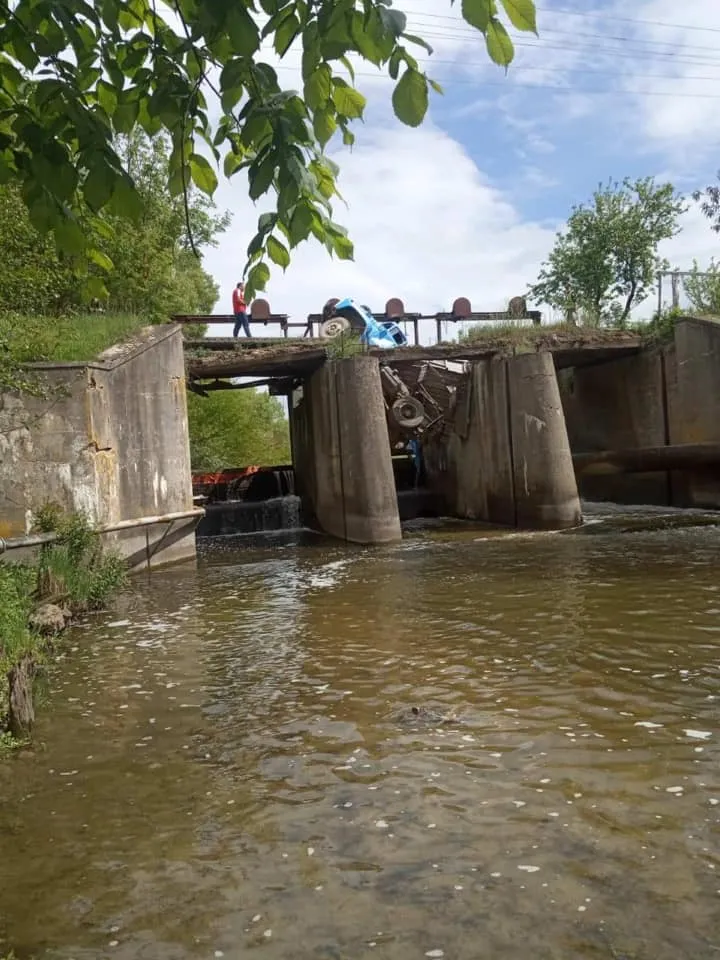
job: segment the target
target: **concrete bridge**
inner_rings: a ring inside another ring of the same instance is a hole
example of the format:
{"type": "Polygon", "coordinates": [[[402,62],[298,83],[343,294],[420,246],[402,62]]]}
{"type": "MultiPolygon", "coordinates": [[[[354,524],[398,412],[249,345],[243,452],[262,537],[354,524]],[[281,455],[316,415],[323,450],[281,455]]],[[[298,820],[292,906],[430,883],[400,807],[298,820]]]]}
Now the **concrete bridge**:
{"type": "MultiPolygon", "coordinates": [[[[581,523],[580,502],[558,379],[559,370],[591,367],[637,356],[644,347],[639,335],[614,331],[545,333],[532,326],[519,331],[517,336],[488,336],[476,341],[382,350],[372,349],[342,358],[343,344],[311,337],[274,339],[206,338],[186,341],[186,364],[189,388],[200,394],[265,385],[274,394],[288,396],[292,451],[297,486],[320,529],[343,539],[361,543],[380,543],[400,539],[400,519],[392,458],[414,435],[421,440],[424,465],[424,481],[447,515],[530,529],[565,529],[581,523]],[[437,415],[413,430],[405,429],[412,418],[397,423],[392,414],[403,397],[421,397],[437,415]],[[232,382],[237,377],[248,378],[245,383],[232,382]]],[[[181,322],[215,322],[215,318],[181,318],[181,322]]]]}

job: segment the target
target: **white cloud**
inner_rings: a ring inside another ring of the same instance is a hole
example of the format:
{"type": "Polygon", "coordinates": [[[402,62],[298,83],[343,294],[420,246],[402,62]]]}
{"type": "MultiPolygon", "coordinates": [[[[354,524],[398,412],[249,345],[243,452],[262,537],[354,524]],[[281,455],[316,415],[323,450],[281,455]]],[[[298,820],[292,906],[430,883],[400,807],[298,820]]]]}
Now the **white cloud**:
{"type": "MultiPolygon", "coordinates": [[[[555,224],[521,215],[508,194],[503,193],[472,160],[463,146],[431,122],[446,109],[443,98],[432,97],[430,120],[418,131],[403,127],[392,118],[389,101],[393,82],[366,63],[359,66],[358,85],[369,98],[368,123],[356,126],[357,144],[353,151],[340,151],[340,187],[350,209],[337,205],[336,218],[348,228],[355,245],[355,263],[338,262],[313,240],[298,249],[286,274],[274,267],[267,295],[274,310],[301,321],[331,296],[352,296],[380,311],[388,296],[401,296],[408,310],[431,313],[449,308],[455,296],[468,296],[476,310],[500,310],[534,278],[572,204],[588,198],[567,196],[555,224]]],[[[548,13],[541,21],[541,40],[521,36],[517,59],[507,78],[488,62],[483,40],[460,21],[458,8],[431,0],[409,0],[412,29],[428,38],[436,50],[427,67],[434,76],[463,86],[477,102],[452,114],[457,122],[462,112],[475,133],[487,121],[478,115],[501,106],[506,122],[517,133],[516,158],[523,160],[512,197],[553,185],[552,140],[589,115],[600,125],[626,129],[629,160],[646,148],[662,151],[668,178],[696,150],[700,139],[708,150],[720,142],[720,101],[632,93],[628,90],[700,90],[720,95],[720,86],[688,80],[689,75],[720,73],[720,43],[715,63],[705,67],[683,62],[700,56],[698,49],[720,35],[627,22],[612,16],[720,27],[720,4],[715,0],[687,0],[680,10],[668,0],[647,0],[632,7],[608,6],[600,19],[548,13]],[[536,112],[526,104],[526,84],[570,87],[572,94],[545,93],[536,112]],[[585,87],[622,91],[604,98],[584,92],[585,87]],[[615,58],[608,50],[628,50],[629,56],[615,58]],[[624,35],[631,47],[609,38],[624,35]],[[647,74],[658,75],[658,80],[640,79],[647,74]],[[677,56],[656,56],[675,49],[677,56]]],[[[234,212],[234,223],[217,250],[208,252],[206,265],[222,287],[218,312],[228,312],[231,290],[241,273],[259,210],[248,200],[245,182],[238,178],[220,187],[217,204],[234,212]]],[[[662,252],[678,269],[708,262],[720,245],[696,207],[683,216],[683,232],[664,246],[662,252]]],[[[283,60],[280,77],[287,86],[298,85],[298,57],[292,52],[283,60]]],[[[704,166],[684,163],[681,187],[692,189],[698,176],[705,183],[704,166]]],[[[581,165],[583,140],[575,142],[581,165]]],[[[427,322],[424,339],[428,339],[434,324],[427,322]]]]}
{"type": "MultiPolygon", "coordinates": [[[[362,128],[354,151],[343,154],[340,188],[350,208],[338,207],[336,216],[347,227],[355,244],[355,262],[332,261],[323,248],[312,242],[299,247],[286,274],[275,268],[267,295],[274,310],[303,320],[309,312],[318,312],[329,296],[352,296],[379,311],[390,296],[401,296],[408,310],[429,313],[449,309],[456,296],[468,296],[476,310],[504,309],[509,298],[525,291],[553,239],[554,230],[535,222],[524,222],[506,198],[490,184],[457,142],[430,124],[416,130],[398,128],[362,128]]],[[[224,297],[218,309],[226,312],[231,290],[242,269],[246,245],[252,233],[257,215],[240,183],[221,187],[218,203],[235,211],[234,225],[216,250],[208,254],[207,265],[221,285],[224,297]]]]}

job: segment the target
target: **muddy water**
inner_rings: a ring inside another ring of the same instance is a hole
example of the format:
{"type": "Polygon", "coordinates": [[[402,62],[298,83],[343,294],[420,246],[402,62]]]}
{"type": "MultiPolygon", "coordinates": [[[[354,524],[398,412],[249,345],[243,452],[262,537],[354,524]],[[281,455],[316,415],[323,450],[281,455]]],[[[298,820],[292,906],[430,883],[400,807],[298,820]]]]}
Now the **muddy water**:
{"type": "Polygon", "coordinates": [[[190,958],[425,958],[512,960],[555,958],[716,959],[720,945],[720,529],[619,514],[572,535],[499,537],[458,529],[417,532],[396,549],[365,550],[315,543],[236,546],[206,552],[196,569],[176,569],[139,582],[116,610],[69,634],[40,717],[37,749],[0,766],[0,935],[21,957],[186,960],[190,958]]]}

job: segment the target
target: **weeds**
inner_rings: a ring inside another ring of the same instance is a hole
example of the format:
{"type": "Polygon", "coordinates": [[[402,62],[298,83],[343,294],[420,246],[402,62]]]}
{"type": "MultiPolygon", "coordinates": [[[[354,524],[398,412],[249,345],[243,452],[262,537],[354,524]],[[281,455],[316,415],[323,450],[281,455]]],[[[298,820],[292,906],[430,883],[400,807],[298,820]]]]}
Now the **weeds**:
{"type": "Polygon", "coordinates": [[[352,332],[343,332],[338,336],[329,341],[326,348],[327,355],[329,359],[334,360],[348,358],[367,352],[367,348],[361,340],[359,334],[352,332]]]}
{"type": "MultiPolygon", "coordinates": [[[[6,716],[8,729],[24,735],[30,731],[34,714],[32,703],[32,683],[37,674],[36,668],[44,659],[51,648],[47,639],[30,626],[31,614],[39,602],[63,604],[74,614],[102,608],[113,594],[124,586],[127,574],[124,560],[112,552],[106,552],[87,519],[81,515],[64,516],[57,506],[51,504],[41,508],[36,517],[36,530],[56,533],[55,541],[42,545],[39,561],[35,565],[0,562],[0,677],[8,677],[9,683],[0,683],[0,719],[6,716]],[[25,702],[24,720],[20,719],[13,702],[13,689],[21,693],[25,702]]],[[[0,756],[22,745],[23,737],[14,738],[8,733],[1,733],[0,756]]]]}
{"type": "Polygon", "coordinates": [[[37,512],[35,525],[38,532],[56,532],[57,538],[53,543],[42,545],[38,570],[37,599],[49,602],[66,602],[74,613],[101,609],[110,597],[125,585],[127,575],[124,561],[114,553],[103,550],[101,541],[94,533],[88,520],[79,513],[64,517],[60,508],[53,504],[48,504],[37,512]]]}

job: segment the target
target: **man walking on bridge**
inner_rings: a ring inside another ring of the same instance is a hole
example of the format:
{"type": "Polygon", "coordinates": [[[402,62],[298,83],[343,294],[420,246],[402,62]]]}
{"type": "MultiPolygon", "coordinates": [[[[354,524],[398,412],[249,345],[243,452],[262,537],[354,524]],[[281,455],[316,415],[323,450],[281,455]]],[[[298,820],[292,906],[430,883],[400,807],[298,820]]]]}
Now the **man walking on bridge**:
{"type": "Polygon", "coordinates": [[[247,316],[247,310],[244,293],[244,284],[239,282],[233,291],[232,300],[235,323],[233,333],[233,337],[237,338],[242,327],[247,337],[251,337],[251,333],[247,316]]]}

